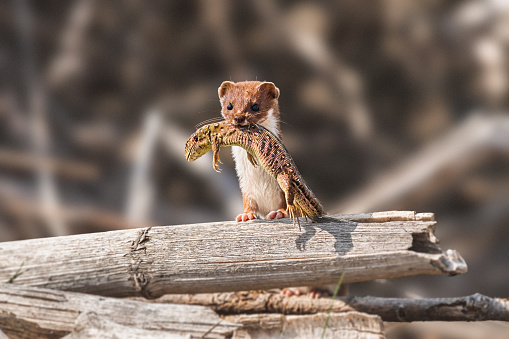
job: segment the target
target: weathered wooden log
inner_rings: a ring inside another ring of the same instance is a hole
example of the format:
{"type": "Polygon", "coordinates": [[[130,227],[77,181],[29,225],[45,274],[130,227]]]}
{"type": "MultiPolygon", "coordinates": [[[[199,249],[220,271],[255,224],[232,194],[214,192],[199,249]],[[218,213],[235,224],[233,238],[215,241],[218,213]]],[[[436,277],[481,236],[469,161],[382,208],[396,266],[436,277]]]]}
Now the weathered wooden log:
{"type": "MultiPolygon", "coordinates": [[[[247,314],[226,316],[224,320],[242,324],[243,327],[236,329],[233,338],[282,338],[286,339],[295,338],[320,338],[324,330],[324,326],[328,313],[318,313],[320,314],[306,315],[258,314],[247,314]]],[[[358,312],[347,312],[343,313],[330,313],[328,323],[323,338],[352,339],[381,339],[385,338],[383,323],[380,317],[358,312]]]]}
{"type": "Polygon", "coordinates": [[[345,272],[344,283],[425,274],[443,274],[454,275],[466,272],[466,264],[456,251],[441,251],[433,234],[435,225],[431,215],[405,212],[385,212],[385,214],[375,214],[372,223],[367,214],[360,215],[357,222],[355,216],[326,216],[316,223],[303,223],[303,233],[288,219],[273,221],[258,220],[244,223],[226,222],[148,228],[140,230],[127,230],[0,243],[0,281],[8,281],[21,268],[12,283],[17,284],[114,296],[143,296],[152,298],[171,293],[199,293],[277,288],[337,283],[340,275],[345,272]]]}
{"type": "MultiPolygon", "coordinates": [[[[59,338],[66,334],[66,339],[98,338],[241,338],[249,337],[310,338],[320,337],[327,317],[326,313],[310,315],[248,314],[220,317],[208,308],[201,306],[163,304],[96,296],[84,294],[5,284],[0,284],[0,328],[11,338],[59,338]]],[[[347,338],[371,339],[384,337],[382,321],[378,316],[355,312],[333,313],[330,316],[324,338],[347,338]]]]}
{"type": "Polygon", "coordinates": [[[334,300],[327,298],[312,299],[307,296],[295,296],[287,297],[277,293],[251,291],[251,292],[201,294],[191,295],[166,295],[158,299],[157,302],[206,306],[223,315],[228,315],[244,313],[278,313],[291,315],[314,314],[331,310],[336,313],[343,312],[355,311],[378,315],[385,321],[396,322],[429,321],[486,321],[490,320],[503,321],[509,321],[509,300],[489,297],[479,294],[464,297],[450,298],[428,298],[418,299],[400,298],[360,297],[351,296],[338,298],[334,300]]]}
{"type": "Polygon", "coordinates": [[[97,334],[87,337],[109,337],[105,334],[116,335],[116,338],[133,338],[147,335],[150,330],[156,338],[163,336],[175,338],[193,335],[198,338],[208,332],[207,338],[224,338],[232,335],[233,331],[241,326],[222,319],[211,309],[201,306],[162,304],[104,297],[83,294],[7,284],[0,284],[0,328],[10,338],[59,338],[73,331],[71,338],[79,338],[91,334],[97,334]],[[130,332],[131,336],[122,335],[130,332]]]}
{"type": "Polygon", "coordinates": [[[287,296],[283,295],[278,291],[244,291],[240,292],[211,293],[195,294],[182,294],[164,295],[153,302],[164,303],[198,305],[209,307],[221,315],[276,313],[291,315],[314,314],[322,312],[327,312],[332,305],[332,311],[337,313],[357,310],[342,299],[338,298],[333,301],[329,298],[324,297],[320,298],[311,298],[307,295],[297,296],[287,296]]]}
{"type": "MultiPolygon", "coordinates": [[[[116,339],[120,338],[125,339],[146,339],[144,338],[157,339],[169,338],[176,339],[184,339],[193,338],[190,334],[176,333],[170,333],[158,330],[150,330],[130,327],[116,323],[98,315],[94,312],[87,312],[81,314],[76,320],[74,329],[67,335],[61,339],[90,339],[94,338],[109,339],[116,339]]],[[[212,335],[208,338],[217,337],[212,335]]]]}

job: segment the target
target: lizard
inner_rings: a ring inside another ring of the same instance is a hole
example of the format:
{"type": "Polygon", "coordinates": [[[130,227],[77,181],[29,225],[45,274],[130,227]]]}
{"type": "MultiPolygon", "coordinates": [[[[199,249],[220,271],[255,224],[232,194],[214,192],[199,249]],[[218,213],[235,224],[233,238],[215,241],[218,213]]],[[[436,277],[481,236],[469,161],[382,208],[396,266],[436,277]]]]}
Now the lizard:
{"type": "Polygon", "coordinates": [[[240,146],[247,151],[249,161],[254,166],[261,165],[265,171],[275,179],[283,192],[286,200],[288,215],[300,226],[299,215],[314,221],[325,214],[323,207],[308,186],[299,172],[292,158],[279,138],[260,125],[252,124],[242,126],[230,124],[224,121],[203,126],[190,136],[185,147],[185,156],[188,161],[194,161],[209,151],[213,150],[213,169],[220,173],[219,163],[221,163],[219,156],[219,148],[229,146],[240,146]]]}

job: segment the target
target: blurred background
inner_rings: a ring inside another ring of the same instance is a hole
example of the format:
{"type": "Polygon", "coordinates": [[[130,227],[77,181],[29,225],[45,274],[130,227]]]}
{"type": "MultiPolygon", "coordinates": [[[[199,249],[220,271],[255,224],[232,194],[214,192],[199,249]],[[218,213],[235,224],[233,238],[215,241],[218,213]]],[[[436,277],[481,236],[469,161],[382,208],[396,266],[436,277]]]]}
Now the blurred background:
{"type": "Polygon", "coordinates": [[[34,1],[0,1],[0,241],[147,226],[231,220],[242,211],[241,196],[229,150],[222,150],[222,174],[212,170],[210,154],[194,163],[185,162],[183,145],[198,123],[220,115],[217,89],[222,81],[265,80],[274,82],[280,89],[283,139],[305,179],[330,213],[355,213],[385,210],[410,210],[435,213],[442,250],[457,249],[468,263],[469,273],[456,277],[421,277],[352,284],[351,294],[408,297],[450,297],[478,293],[509,298],[509,2],[501,0],[469,1],[356,1],[232,1],[100,1],[88,0],[34,1]]]}

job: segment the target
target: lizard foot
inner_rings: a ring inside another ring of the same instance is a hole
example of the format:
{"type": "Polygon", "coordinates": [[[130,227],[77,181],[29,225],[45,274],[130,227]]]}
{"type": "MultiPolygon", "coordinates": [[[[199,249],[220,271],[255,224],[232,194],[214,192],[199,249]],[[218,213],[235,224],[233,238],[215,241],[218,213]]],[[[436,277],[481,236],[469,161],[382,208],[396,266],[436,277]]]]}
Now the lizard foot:
{"type": "Polygon", "coordinates": [[[236,217],[236,221],[239,222],[243,222],[252,220],[257,218],[255,214],[252,212],[247,212],[249,213],[244,213],[240,214],[236,217]]]}
{"type": "Polygon", "coordinates": [[[268,214],[267,213],[266,219],[275,219],[288,218],[288,214],[283,210],[276,210],[278,211],[273,211],[268,214]]]}

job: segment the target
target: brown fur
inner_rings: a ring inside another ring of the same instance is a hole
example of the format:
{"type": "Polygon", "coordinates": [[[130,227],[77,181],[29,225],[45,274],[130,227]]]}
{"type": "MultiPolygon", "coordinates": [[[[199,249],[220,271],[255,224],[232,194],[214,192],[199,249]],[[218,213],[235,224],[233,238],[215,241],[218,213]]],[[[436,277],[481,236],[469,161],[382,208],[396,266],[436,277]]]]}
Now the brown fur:
{"type": "Polygon", "coordinates": [[[278,100],[279,96],[279,89],[271,82],[250,81],[234,83],[229,81],[224,81],[218,90],[218,94],[221,100],[222,110],[222,114],[227,122],[235,124],[239,124],[234,118],[242,115],[245,119],[242,125],[253,123],[262,124],[267,118],[269,110],[273,108],[273,114],[277,121],[278,137],[281,137],[278,100]],[[251,110],[252,105],[256,103],[261,108],[257,113],[251,110]],[[228,111],[227,107],[231,102],[233,109],[228,111]]]}

